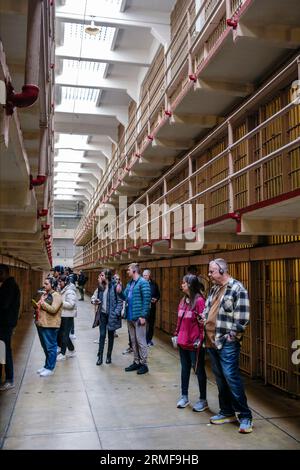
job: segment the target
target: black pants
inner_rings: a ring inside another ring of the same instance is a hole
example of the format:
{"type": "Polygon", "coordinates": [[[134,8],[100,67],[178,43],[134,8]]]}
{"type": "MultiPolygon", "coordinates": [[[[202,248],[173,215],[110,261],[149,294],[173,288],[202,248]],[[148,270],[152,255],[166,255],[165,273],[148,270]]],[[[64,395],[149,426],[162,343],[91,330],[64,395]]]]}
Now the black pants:
{"type": "Polygon", "coordinates": [[[61,354],[65,355],[67,347],[70,351],[74,351],[74,346],[69,336],[71,331],[74,320],[72,317],[62,317],[61,320],[61,325],[58,334],[58,342],[57,340],[58,345],[61,349],[61,354]]]}
{"type": "Polygon", "coordinates": [[[155,324],[156,318],[156,305],[152,303],[148,318],[147,319],[147,332],[146,336],[147,344],[149,344],[153,337],[155,324]]]}
{"type": "Polygon", "coordinates": [[[104,347],[106,335],[106,331],[108,331],[108,343],[107,356],[111,357],[114,341],[114,336],[115,330],[108,330],[107,325],[108,327],[108,316],[105,312],[101,312],[100,317],[100,322],[99,329],[100,333],[99,344],[98,356],[103,354],[104,347]]]}
{"type": "Polygon", "coordinates": [[[206,394],[207,378],[205,368],[205,349],[201,347],[198,353],[198,362],[197,359],[197,350],[193,351],[185,350],[179,347],[180,358],[181,364],[181,385],[182,395],[188,395],[189,382],[191,367],[195,368],[197,362],[197,368],[196,373],[198,381],[199,387],[200,399],[206,400],[206,394]]]}
{"type": "MultiPolygon", "coordinates": [[[[6,351],[6,363],[4,367],[5,369],[5,376],[7,382],[13,382],[14,376],[13,361],[11,345],[11,339],[13,331],[13,327],[7,326],[0,326],[0,340],[1,340],[5,343],[6,351]]],[[[1,381],[2,373],[2,366],[0,363],[0,379],[1,381]]]]}

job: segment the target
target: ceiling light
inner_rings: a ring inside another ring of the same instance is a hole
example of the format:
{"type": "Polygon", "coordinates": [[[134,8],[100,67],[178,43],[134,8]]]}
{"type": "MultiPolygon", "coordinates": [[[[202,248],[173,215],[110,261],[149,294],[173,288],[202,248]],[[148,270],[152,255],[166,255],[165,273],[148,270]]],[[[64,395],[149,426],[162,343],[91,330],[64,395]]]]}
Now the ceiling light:
{"type": "Polygon", "coordinates": [[[95,36],[99,33],[100,29],[99,27],[95,26],[94,20],[91,20],[91,24],[89,26],[85,27],[85,32],[90,35],[95,36]]]}

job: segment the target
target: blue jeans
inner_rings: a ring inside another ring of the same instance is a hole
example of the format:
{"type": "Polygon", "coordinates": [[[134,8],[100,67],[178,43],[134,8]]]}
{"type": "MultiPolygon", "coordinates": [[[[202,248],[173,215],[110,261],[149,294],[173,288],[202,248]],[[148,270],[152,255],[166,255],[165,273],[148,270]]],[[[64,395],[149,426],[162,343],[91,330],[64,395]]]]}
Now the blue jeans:
{"type": "Polygon", "coordinates": [[[56,364],[57,350],[57,340],[58,328],[48,328],[37,326],[37,329],[40,341],[46,357],[45,364],[45,369],[54,370],[56,364]]]}
{"type": "Polygon", "coordinates": [[[179,346],[179,350],[181,365],[181,387],[182,395],[188,395],[189,382],[190,376],[191,367],[195,368],[196,363],[197,361],[197,368],[196,373],[198,381],[200,399],[206,400],[206,392],[207,380],[205,368],[205,349],[201,347],[198,353],[198,362],[197,359],[197,351],[192,351],[183,349],[179,346]]]}
{"type": "Polygon", "coordinates": [[[239,342],[235,341],[230,342],[226,340],[221,350],[210,348],[207,349],[209,353],[213,372],[216,378],[219,394],[220,413],[226,416],[232,416],[235,412],[239,412],[239,419],[246,418],[252,419],[252,415],[247,403],[247,399],[245,393],[244,388],[239,369],[239,364],[240,346],[239,342]]]}
{"type": "MultiPolygon", "coordinates": [[[[13,382],[14,378],[13,361],[11,345],[11,339],[13,331],[13,327],[7,326],[0,326],[0,340],[1,340],[5,343],[6,353],[6,358],[5,371],[6,381],[9,382],[13,382]]],[[[2,365],[0,365],[0,380],[2,376],[2,365]]]]}

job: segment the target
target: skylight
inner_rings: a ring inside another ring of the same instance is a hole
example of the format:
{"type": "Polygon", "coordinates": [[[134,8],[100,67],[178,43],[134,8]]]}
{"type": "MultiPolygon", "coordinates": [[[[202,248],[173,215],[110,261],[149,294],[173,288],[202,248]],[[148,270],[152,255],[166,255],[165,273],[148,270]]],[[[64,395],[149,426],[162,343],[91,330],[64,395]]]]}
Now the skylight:
{"type": "Polygon", "coordinates": [[[78,186],[78,182],[72,181],[56,181],[54,187],[56,189],[61,188],[65,188],[72,189],[78,186]]]}
{"type": "Polygon", "coordinates": [[[81,164],[82,163],[71,163],[59,162],[55,168],[56,171],[59,172],[67,172],[76,171],[80,172],[81,164]]]}
{"type": "Polygon", "coordinates": [[[87,75],[91,78],[93,77],[98,78],[103,78],[105,70],[106,70],[107,64],[102,62],[84,61],[77,60],[63,59],[63,65],[62,76],[66,78],[70,78],[74,77],[74,72],[78,73],[78,78],[83,77],[87,75]]]}
{"type": "Polygon", "coordinates": [[[66,147],[70,146],[71,147],[75,147],[83,145],[87,143],[87,136],[85,135],[71,134],[66,134],[60,133],[59,136],[58,141],[57,141],[55,146],[58,147],[66,147]]]}
{"type": "Polygon", "coordinates": [[[100,48],[98,47],[110,49],[111,47],[115,32],[115,28],[113,27],[99,26],[99,33],[94,36],[90,35],[85,32],[85,28],[88,24],[66,23],[64,25],[64,47],[72,50],[80,48],[90,47],[94,48],[95,47],[100,48]]]}
{"type": "Polygon", "coordinates": [[[67,173],[62,171],[57,171],[55,168],[55,173],[57,173],[55,176],[55,181],[59,182],[60,181],[80,181],[81,179],[78,174],[71,173],[67,173]]]}
{"type": "Polygon", "coordinates": [[[59,189],[54,189],[54,194],[62,194],[60,195],[67,194],[76,194],[77,192],[78,191],[74,188],[57,188],[59,189]]]}
{"type": "Polygon", "coordinates": [[[62,103],[66,101],[71,101],[72,103],[75,101],[88,102],[92,104],[96,105],[96,103],[98,98],[99,90],[95,89],[88,88],[70,87],[63,86],[61,87],[62,93],[62,103]]]}

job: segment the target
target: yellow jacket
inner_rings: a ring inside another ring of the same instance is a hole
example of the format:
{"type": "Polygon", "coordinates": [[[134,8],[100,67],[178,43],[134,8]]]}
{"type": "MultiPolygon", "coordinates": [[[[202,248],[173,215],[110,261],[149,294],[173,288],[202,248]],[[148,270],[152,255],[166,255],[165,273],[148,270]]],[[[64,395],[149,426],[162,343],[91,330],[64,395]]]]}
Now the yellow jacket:
{"type": "Polygon", "coordinates": [[[57,292],[52,292],[53,300],[51,305],[44,302],[40,307],[39,315],[36,324],[41,327],[50,328],[59,328],[61,323],[62,299],[61,295],[57,292]]]}

